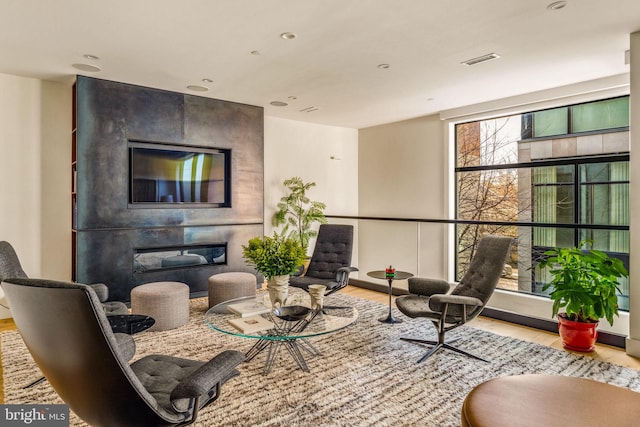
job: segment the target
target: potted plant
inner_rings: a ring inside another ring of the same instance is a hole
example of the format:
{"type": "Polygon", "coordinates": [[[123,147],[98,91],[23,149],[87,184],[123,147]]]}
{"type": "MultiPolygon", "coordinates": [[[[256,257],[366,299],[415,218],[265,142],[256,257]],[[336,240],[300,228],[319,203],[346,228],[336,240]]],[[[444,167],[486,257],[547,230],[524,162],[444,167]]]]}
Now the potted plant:
{"type": "Polygon", "coordinates": [[[249,265],[253,266],[257,271],[264,275],[267,280],[268,288],[271,300],[273,305],[277,303],[283,305],[288,295],[288,283],[290,274],[295,271],[305,258],[306,254],[303,248],[297,240],[274,232],[273,236],[255,237],[249,240],[248,245],[242,245],[243,257],[249,265]]]}
{"type": "Polygon", "coordinates": [[[597,336],[597,326],[600,319],[604,318],[613,326],[614,316],[618,316],[618,280],[623,277],[628,277],[628,273],[621,260],[609,256],[604,252],[592,249],[581,249],[592,245],[593,241],[581,241],[576,248],[555,248],[545,252],[546,258],[538,263],[541,268],[548,267],[553,279],[542,287],[543,292],[551,288],[550,298],[553,302],[553,316],[558,316],[560,335],[566,348],[578,351],[593,351],[597,336]]]}
{"type": "Polygon", "coordinates": [[[327,223],[324,213],[326,206],[323,202],[311,201],[307,195],[310,188],[316,186],[315,182],[306,183],[299,177],[292,177],[283,182],[284,187],[288,190],[288,194],[282,197],[277,205],[277,210],[274,214],[273,219],[273,225],[278,226],[284,225],[282,234],[297,240],[307,253],[310,239],[317,236],[317,231],[313,227],[314,223],[318,223],[322,224],[327,223]]]}

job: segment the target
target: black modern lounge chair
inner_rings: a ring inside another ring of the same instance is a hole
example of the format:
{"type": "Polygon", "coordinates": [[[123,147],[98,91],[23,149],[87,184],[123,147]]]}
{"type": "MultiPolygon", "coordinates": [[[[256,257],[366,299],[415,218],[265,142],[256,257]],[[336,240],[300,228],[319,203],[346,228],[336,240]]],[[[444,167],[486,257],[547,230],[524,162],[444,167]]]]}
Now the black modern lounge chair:
{"type": "Polygon", "coordinates": [[[349,225],[327,224],[321,224],[319,229],[314,251],[308,268],[304,276],[292,276],[289,280],[290,285],[307,291],[310,284],[321,284],[327,286],[326,295],[333,293],[347,286],[350,272],[359,270],[350,266],[352,257],[353,243],[353,226],[349,225]]]}
{"type": "MultiPolygon", "coordinates": [[[[4,279],[15,278],[28,278],[22,267],[16,252],[12,245],[6,241],[0,241],[0,284],[4,279]]],[[[128,314],[128,307],[124,303],[115,301],[107,302],[108,294],[108,288],[103,284],[90,285],[97,295],[101,303],[102,307],[107,315],[124,315],[128,314]]],[[[134,339],[128,334],[118,333],[114,335],[121,354],[126,360],[130,360],[135,354],[136,348],[134,339]]],[[[34,386],[44,380],[43,376],[24,386],[27,388],[34,386]]],[[[66,309],[71,308],[66,305],[66,309]]]]}
{"type": "MultiPolygon", "coordinates": [[[[0,241],[0,282],[7,278],[28,278],[22,267],[16,252],[12,245],[6,241],[0,241]]],[[[107,301],[108,297],[108,288],[105,284],[99,283],[89,285],[96,293],[107,315],[124,315],[128,314],[128,308],[125,303],[118,301],[107,301]]]]}
{"type": "Polygon", "coordinates": [[[226,350],[206,362],[161,355],[146,356],[129,365],[120,352],[107,318],[93,289],[84,285],[36,279],[10,278],[1,284],[9,302],[16,326],[33,358],[53,388],[76,415],[92,426],[125,427],[186,425],[194,422],[200,409],[215,400],[220,395],[222,384],[239,373],[235,367],[245,359],[241,352],[226,350]]]}
{"type": "Polygon", "coordinates": [[[445,333],[464,324],[479,315],[493,293],[497,285],[507,259],[512,241],[510,237],[488,235],[481,238],[476,252],[466,273],[459,283],[453,287],[445,280],[414,277],[408,279],[408,283],[410,295],[399,296],[396,300],[396,305],[401,312],[412,318],[426,318],[431,320],[437,330],[439,340],[435,341],[413,338],[400,338],[407,341],[434,345],[426,354],[419,359],[418,364],[442,348],[448,349],[487,362],[487,360],[458,348],[445,341],[445,333]]]}

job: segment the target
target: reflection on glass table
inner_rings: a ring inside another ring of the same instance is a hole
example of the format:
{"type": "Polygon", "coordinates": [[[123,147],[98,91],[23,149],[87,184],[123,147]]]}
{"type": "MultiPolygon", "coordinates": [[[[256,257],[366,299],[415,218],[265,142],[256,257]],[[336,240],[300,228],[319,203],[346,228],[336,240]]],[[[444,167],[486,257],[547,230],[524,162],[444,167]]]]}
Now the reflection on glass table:
{"type": "Polygon", "coordinates": [[[338,295],[332,295],[325,298],[323,310],[311,309],[309,295],[302,290],[289,288],[289,296],[285,305],[279,310],[272,310],[268,293],[260,290],[255,297],[246,297],[235,299],[218,304],[208,310],[205,315],[205,323],[215,331],[236,336],[257,340],[245,355],[248,362],[264,351],[268,351],[263,372],[265,375],[269,373],[281,349],[285,349],[303,371],[310,372],[303,353],[304,352],[314,356],[322,354],[309,342],[308,338],[336,332],[352,324],[358,318],[358,310],[338,295]],[[246,313],[243,318],[239,312],[246,313]]]}

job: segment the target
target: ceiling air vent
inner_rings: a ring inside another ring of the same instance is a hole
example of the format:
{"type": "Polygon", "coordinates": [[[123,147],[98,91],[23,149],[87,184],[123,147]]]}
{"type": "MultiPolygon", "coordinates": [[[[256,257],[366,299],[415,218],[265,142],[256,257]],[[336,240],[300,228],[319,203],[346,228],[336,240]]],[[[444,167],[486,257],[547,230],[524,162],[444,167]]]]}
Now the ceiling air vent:
{"type": "Polygon", "coordinates": [[[491,53],[489,54],[488,54],[461,62],[461,64],[467,65],[469,66],[495,59],[500,58],[500,55],[499,55],[495,53],[491,53]]]}
{"type": "Polygon", "coordinates": [[[310,107],[309,107],[299,110],[301,112],[306,112],[308,113],[313,112],[318,110],[320,108],[314,107],[316,106],[312,106],[310,107]]]}

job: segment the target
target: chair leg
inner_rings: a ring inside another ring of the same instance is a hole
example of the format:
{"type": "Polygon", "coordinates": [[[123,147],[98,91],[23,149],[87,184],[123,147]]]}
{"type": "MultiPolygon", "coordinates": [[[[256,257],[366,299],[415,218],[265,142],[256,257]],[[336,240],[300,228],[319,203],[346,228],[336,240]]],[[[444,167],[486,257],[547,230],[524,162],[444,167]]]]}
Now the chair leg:
{"type": "Polygon", "coordinates": [[[433,347],[419,359],[417,363],[421,363],[429,357],[437,352],[441,348],[445,345],[432,340],[427,340],[415,338],[411,338],[401,337],[400,339],[405,341],[414,342],[425,344],[433,345],[433,347]]]}
{"type": "Polygon", "coordinates": [[[416,338],[411,338],[401,337],[400,339],[405,341],[414,342],[433,345],[433,347],[419,359],[417,363],[421,363],[429,357],[436,353],[439,349],[443,348],[448,349],[453,351],[490,364],[489,360],[483,358],[463,350],[462,350],[450,344],[453,342],[458,340],[456,339],[458,338],[445,342],[444,337],[444,333],[438,333],[438,341],[420,339],[416,338]]]}
{"type": "Polygon", "coordinates": [[[31,388],[32,387],[46,380],[44,376],[41,377],[35,380],[23,387],[23,389],[31,388]]]}
{"type": "Polygon", "coordinates": [[[443,344],[435,344],[434,346],[417,361],[417,363],[421,363],[422,362],[434,354],[443,347],[443,344]]]}
{"type": "Polygon", "coordinates": [[[488,363],[490,363],[490,361],[481,357],[478,356],[472,353],[462,350],[447,343],[444,343],[443,346],[445,348],[459,353],[478,360],[488,363]]]}

